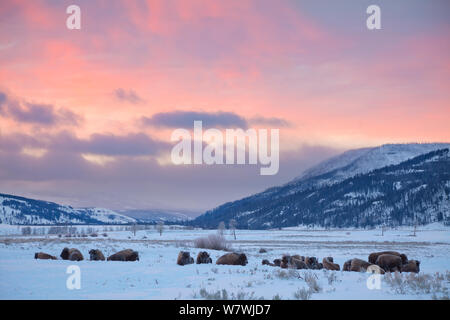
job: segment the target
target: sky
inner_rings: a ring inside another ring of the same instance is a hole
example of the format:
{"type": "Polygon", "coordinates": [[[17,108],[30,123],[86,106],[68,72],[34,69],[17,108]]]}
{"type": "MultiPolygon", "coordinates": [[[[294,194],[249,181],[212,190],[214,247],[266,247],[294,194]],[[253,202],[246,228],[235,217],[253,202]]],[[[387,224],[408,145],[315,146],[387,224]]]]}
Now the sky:
{"type": "Polygon", "coordinates": [[[346,0],[339,1],[249,0],[216,1],[212,0],[107,0],[33,1],[3,0],[0,4],[0,193],[13,194],[78,206],[96,206],[114,209],[186,209],[200,212],[289,181],[320,161],[350,149],[392,143],[450,141],[450,3],[445,0],[422,1],[346,0]],[[208,127],[280,129],[280,169],[277,175],[261,176],[258,165],[175,165],[170,162],[171,134],[175,128],[193,129],[193,120],[203,120],[208,127]],[[81,8],[81,30],[68,30],[66,8],[74,3],[81,8]],[[366,9],[373,3],[381,8],[381,30],[368,30],[366,9]]]}

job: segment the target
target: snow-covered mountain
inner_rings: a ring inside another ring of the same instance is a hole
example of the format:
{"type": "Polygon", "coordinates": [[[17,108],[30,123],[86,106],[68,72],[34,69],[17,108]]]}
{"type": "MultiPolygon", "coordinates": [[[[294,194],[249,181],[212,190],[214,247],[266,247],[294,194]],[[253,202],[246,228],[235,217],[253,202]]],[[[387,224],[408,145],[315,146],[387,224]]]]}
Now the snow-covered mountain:
{"type": "Polygon", "coordinates": [[[0,194],[0,223],[15,225],[41,225],[64,224],[127,224],[136,222],[136,219],[118,213],[108,209],[100,208],[74,208],[70,206],[60,205],[56,203],[39,200],[30,199],[12,195],[4,194],[0,194]]]}
{"type": "Polygon", "coordinates": [[[160,221],[172,223],[181,222],[191,220],[195,217],[200,213],[186,210],[177,210],[155,209],[134,209],[132,210],[122,210],[117,212],[136,219],[143,223],[156,223],[160,221]]]}
{"type": "Polygon", "coordinates": [[[407,160],[432,151],[440,149],[450,148],[450,144],[446,143],[438,143],[426,144],[413,143],[409,144],[386,144],[378,147],[370,148],[365,148],[350,150],[339,155],[331,158],[306,171],[288,184],[292,185],[301,184],[309,179],[313,178],[315,185],[329,185],[341,181],[359,174],[367,173],[386,166],[395,165],[407,160]]]}
{"type": "Polygon", "coordinates": [[[382,224],[399,225],[419,223],[424,224],[436,221],[450,222],[450,159],[448,151],[450,144],[391,144],[378,147],[352,150],[325,161],[283,186],[271,188],[261,193],[236,201],[228,203],[208,212],[194,220],[191,224],[207,227],[216,227],[222,221],[237,220],[239,226],[246,228],[266,228],[283,227],[309,224],[322,226],[359,227],[373,226],[382,224]]]}

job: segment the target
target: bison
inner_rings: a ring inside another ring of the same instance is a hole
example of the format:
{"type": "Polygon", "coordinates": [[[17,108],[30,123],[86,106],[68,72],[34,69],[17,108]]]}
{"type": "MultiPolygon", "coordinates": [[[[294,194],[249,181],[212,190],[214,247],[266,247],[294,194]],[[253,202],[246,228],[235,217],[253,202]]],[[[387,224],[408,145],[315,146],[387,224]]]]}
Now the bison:
{"type": "Polygon", "coordinates": [[[418,273],[420,270],[420,261],[416,260],[409,260],[407,264],[403,264],[401,268],[401,272],[411,272],[418,273]]]}
{"type": "Polygon", "coordinates": [[[375,264],[379,266],[385,270],[386,272],[390,272],[401,271],[402,265],[402,259],[401,257],[397,255],[387,254],[383,254],[379,256],[378,257],[375,264]]]}
{"type": "Polygon", "coordinates": [[[407,264],[408,260],[407,256],[404,254],[394,251],[381,251],[383,252],[379,252],[371,253],[368,258],[368,261],[373,264],[376,264],[376,261],[379,256],[385,254],[398,256],[401,258],[402,262],[402,264],[407,264]]]}
{"type": "Polygon", "coordinates": [[[102,251],[101,251],[97,249],[91,249],[89,252],[90,256],[90,260],[93,261],[104,261],[105,259],[104,255],[103,255],[102,251]]]}
{"type": "Polygon", "coordinates": [[[57,260],[57,258],[56,257],[46,253],[40,252],[39,253],[35,253],[35,254],[34,258],[37,259],[46,259],[57,260]]]}
{"type": "Polygon", "coordinates": [[[207,264],[212,263],[212,259],[211,259],[209,254],[205,251],[201,251],[203,252],[199,252],[196,259],[196,263],[199,264],[207,264]]]}
{"type": "Polygon", "coordinates": [[[72,248],[68,249],[67,247],[63,249],[60,255],[60,257],[64,260],[76,261],[80,261],[84,259],[83,255],[81,253],[78,249],[72,248]]]}
{"type": "Polygon", "coordinates": [[[323,264],[320,264],[317,259],[316,257],[305,257],[304,260],[305,263],[309,269],[321,269],[323,268],[323,264]]]}
{"type": "Polygon", "coordinates": [[[188,264],[192,264],[194,263],[194,259],[191,257],[189,252],[184,251],[180,251],[177,258],[177,264],[183,266],[188,264]]]}
{"type": "Polygon", "coordinates": [[[349,271],[360,272],[368,270],[366,269],[372,264],[368,262],[361,259],[355,258],[345,262],[343,268],[344,271],[349,271]]]}
{"type": "Polygon", "coordinates": [[[107,259],[107,261],[139,261],[139,255],[137,251],[133,251],[132,249],[126,249],[109,256],[107,259]]]}
{"type": "Polygon", "coordinates": [[[297,258],[298,256],[283,255],[280,266],[282,268],[304,269],[308,269],[308,267],[306,263],[302,260],[297,258]]]}
{"type": "Polygon", "coordinates": [[[345,271],[350,271],[351,263],[353,259],[349,259],[351,260],[347,260],[343,265],[343,266],[342,270],[345,271]]]}
{"type": "Polygon", "coordinates": [[[274,266],[278,266],[276,264],[272,263],[268,260],[267,259],[263,259],[262,261],[262,265],[266,265],[276,267],[274,266]]]}
{"type": "Polygon", "coordinates": [[[323,263],[323,268],[327,270],[331,270],[338,271],[340,270],[340,268],[339,264],[334,263],[333,258],[331,257],[325,257],[327,258],[323,258],[322,265],[323,263]]]}
{"type": "Polygon", "coordinates": [[[248,262],[246,255],[242,253],[229,253],[222,256],[217,260],[216,264],[221,265],[240,265],[245,266],[248,262]]]}

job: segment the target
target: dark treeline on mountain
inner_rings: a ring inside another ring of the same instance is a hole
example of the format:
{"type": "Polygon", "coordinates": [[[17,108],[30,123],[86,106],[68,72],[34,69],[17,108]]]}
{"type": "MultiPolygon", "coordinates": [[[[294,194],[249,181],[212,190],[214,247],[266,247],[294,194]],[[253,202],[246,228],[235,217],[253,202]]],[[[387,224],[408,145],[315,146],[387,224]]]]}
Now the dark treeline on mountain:
{"type": "Polygon", "coordinates": [[[348,227],[370,228],[384,225],[393,227],[403,225],[421,225],[438,221],[450,224],[450,162],[449,149],[440,149],[413,158],[396,165],[387,166],[364,174],[359,174],[339,182],[329,185],[311,183],[312,180],[325,179],[332,176],[334,172],[328,172],[321,176],[270,189],[260,194],[225,204],[207,213],[188,223],[197,226],[211,228],[216,228],[221,221],[237,220],[238,228],[260,229],[265,228],[275,228],[302,225],[313,225],[327,228],[348,227]]]}

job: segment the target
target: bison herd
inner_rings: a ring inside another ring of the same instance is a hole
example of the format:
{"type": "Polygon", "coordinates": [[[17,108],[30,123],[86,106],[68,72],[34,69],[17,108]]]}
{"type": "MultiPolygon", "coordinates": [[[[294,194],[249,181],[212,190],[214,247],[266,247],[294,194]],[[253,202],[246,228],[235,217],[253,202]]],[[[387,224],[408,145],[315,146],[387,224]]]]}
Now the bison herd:
{"type": "MultiPolygon", "coordinates": [[[[369,272],[383,274],[386,272],[411,272],[418,273],[420,270],[420,261],[416,260],[408,260],[407,255],[393,251],[383,251],[369,254],[368,261],[356,258],[345,261],[342,271],[369,272]]],[[[302,269],[322,269],[338,271],[340,270],[339,264],[335,263],[332,257],[324,257],[321,264],[316,257],[306,257],[298,255],[283,255],[281,259],[275,259],[272,263],[265,259],[261,261],[263,265],[275,266],[283,268],[302,269]]]]}
{"type": "MultiPolygon", "coordinates": [[[[346,261],[343,265],[342,271],[369,272],[383,274],[386,272],[411,272],[418,273],[420,270],[420,261],[416,260],[409,260],[405,254],[393,251],[383,251],[369,254],[367,261],[361,259],[355,258],[346,261]]],[[[262,264],[276,267],[296,269],[314,269],[318,270],[322,269],[340,271],[340,265],[334,262],[333,257],[327,257],[323,258],[321,263],[316,257],[308,257],[297,255],[289,255],[285,254],[279,259],[274,259],[272,263],[266,259],[262,260],[262,264]]],[[[224,254],[216,260],[216,265],[239,265],[244,266],[248,263],[247,256],[243,253],[233,253],[224,254]]],[[[131,249],[125,249],[109,256],[106,261],[139,261],[139,253],[131,249]]],[[[82,254],[78,249],[72,248],[64,248],[59,256],[64,260],[79,261],[84,259],[82,254]]],[[[190,256],[190,252],[184,251],[180,251],[177,260],[177,264],[182,266],[194,263],[194,258],[190,256]]],[[[195,262],[197,264],[207,264],[212,263],[212,259],[207,251],[202,251],[198,253],[195,262]]],[[[91,249],[89,253],[91,261],[104,261],[105,257],[101,251],[96,249],[91,249]]],[[[35,259],[48,259],[57,260],[56,257],[46,253],[40,252],[35,254],[35,259]]]]}
{"type": "MultiPolygon", "coordinates": [[[[113,254],[106,259],[108,261],[139,261],[139,253],[130,249],[126,249],[113,254]]],[[[60,256],[62,260],[78,261],[85,260],[82,254],[77,248],[67,248],[67,247],[62,250],[60,256]]],[[[96,249],[91,249],[89,252],[91,262],[92,261],[104,261],[105,257],[101,251],[96,249]]],[[[35,253],[35,259],[46,259],[57,260],[57,257],[51,255],[43,252],[38,252],[40,253],[35,253]]]]}
{"type": "MultiPolygon", "coordinates": [[[[248,262],[246,255],[242,253],[227,253],[219,258],[216,262],[216,264],[221,265],[240,265],[245,266],[248,262]]],[[[194,259],[191,257],[189,252],[184,251],[180,251],[178,255],[177,262],[178,265],[185,265],[194,263],[194,259]]],[[[197,264],[205,264],[212,263],[212,260],[210,256],[206,251],[203,251],[198,253],[196,261],[197,264]]]]}

